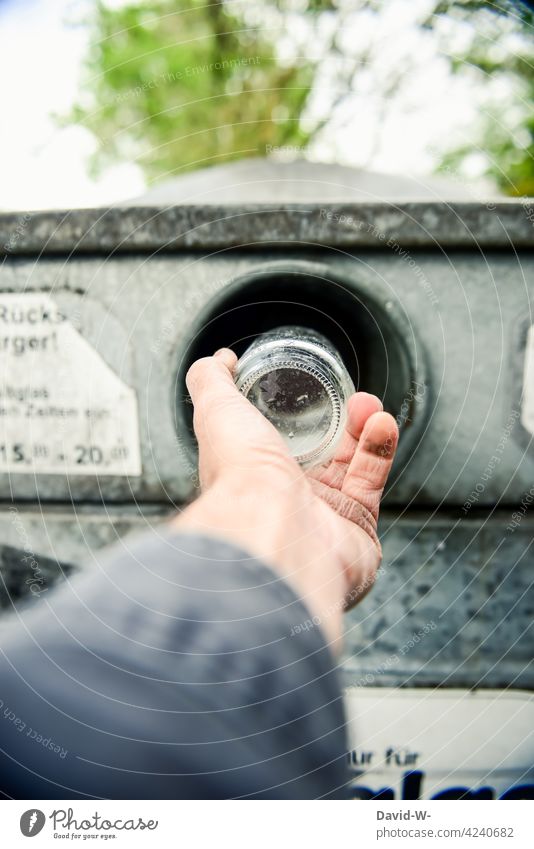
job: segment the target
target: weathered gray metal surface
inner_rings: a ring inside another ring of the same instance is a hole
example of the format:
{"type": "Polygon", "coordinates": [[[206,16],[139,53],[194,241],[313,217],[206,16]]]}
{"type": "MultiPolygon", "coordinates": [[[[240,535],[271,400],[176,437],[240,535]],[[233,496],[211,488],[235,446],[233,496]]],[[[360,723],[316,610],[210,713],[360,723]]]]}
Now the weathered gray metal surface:
{"type": "MultiPolygon", "coordinates": [[[[114,370],[137,392],[140,419],[143,474],[131,478],[51,475],[1,475],[0,497],[65,501],[182,501],[194,495],[195,461],[193,442],[188,427],[183,372],[197,341],[199,353],[211,353],[208,337],[202,349],[202,335],[212,316],[226,310],[230,296],[244,304],[257,299],[258,280],[264,288],[261,297],[281,302],[276,315],[284,321],[291,301],[335,311],[341,280],[348,294],[335,318],[362,355],[360,338],[370,310],[376,331],[366,344],[372,365],[358,360],[360,388],[389,393],[392,414],[413,419],[405,428],[395,475],[388,489],[387,504],[408,507],[441,504],[469,510],[496,503],[519,503],[534,481],[534,459],[531,436],[522,432],[517,415],[525,352],[519,346],[534,294],[534,256],[486,252],[484,256],[461,252],[445,256],[429,252],[413,252],[403,257],[391,251],[327,252],[284,252],[284,262],[274,262],[272,254],[235,251],[214,255],[181,254],[150,257],[135,254],[118,258],[12,258],[0,268],[0,292],[49,291],[61,304],[67,296],[80,329],[114,370]],[[417,403],[408,383],[401,389],[396,350],[387,351],[385,321],[391,319],[404,338],[403,344],[414,363],[417,403]],[[327,293],[333,305],[321,300],[327,293]]],[[[236,311],[237,320],[212,339],[213,344],[232,344],[250,332],[236,311]]]]}
{"type": "MultiPolygon", "coordinates": [[[[456,520],[440,514],[417,513],[405,516],[386,511],[380,527],[385,559],[372,593],[345,618],[346,639],[342,668],[346,684],[366,686],[534,687],[534,668],[531,627],[534,616],[533,574],[534,520],[526,516],[516,529],[507,530],[512,514],[503,511],[488,518],[456,520]]],[[[33,606],[44,603],[46,594],[56,581],[75,570],[98,569],[96,559],[100,548],[118,542],[125,534],[138,532],[164,521],[168,511],[155,508],[142,512],[132,507],[105,510],[47,508],[45,512],[22,506],[0,511],[0,606],[9,609],[25,601],[33,606]]],[[[315,624],[310,620],[295,623],[287,639],[297,639],[315,624]]]]}
{"type": "Polygon", "coordinates": [[[187,249],[225,249],[229,247],[265,245],[282,247],[296,243],[308,249],[314,246],[331,246],[340,248],[385,246],[390,239],[405,247],[453,248],[468,247],[476,251],[485,246],[493,248],[534,247],[534,203],[527,201],[506,200],[484,204],[469,202],[436,203],[427,201],[395,203],[375,202],[348,203],[188,205],[163,207],[126,207],[122,208],[6,213],[0,215],[0,252],[15,254],[72,253],[90,252],[101,253],[139,251],[151,252],[187,249]]]}
{"type": "Polygon", "coordinates": [[[347,618],[344,671],[347,684],[380,686],[513,687],[534,688],[533,626],[534,622],[534,518],[525,517],[517,528],[507,529],[512,520],[509,510],[490,515],[458,520],[436,513],[401,517],[386,513],[382,523],[383,565],[373,591],[347,618]]]}
{"type": "Polygon", "coordinates": [[[4,604],[32,591],[31,604],[44,602],[31,582],[37,568],[16,553],[28,546],[48,584],[67,566],[94,565],[94,552],[129,531],[156,521],[194,495],[196,464],[183,376],[189,360],[222,344],[242,346],[263,320],[295,318],[295,308],[311,320],[331,320],[340,342],[354,359],[358,386],[380,393],[403,427],[400,455],[388,490],[382,527],[385,573],[367,599],[347,617],[347,683],[531,687],[533,525],[524,508],[534,480],[532,437],[519,422],[525,355],[525,331],[534,321],[534,204],[506,200],[498,203],[324,203],[192,205],[0,215],[0,293],[47,292],[61,304],[80,333],[137,395],[143,472],[139,477],[11,474],[0,476],[0,497],[6,505],[0,516],[0,572],[5,579],[4,604]],[[517,528],[506,529],[519,510],[517,528]]]}
{"type": "Polygon", "coordinates": [[[43,507],[19,504],[0,509],[0,607],[7,611],[22,603],[36,604],[45,599],[53,585],[73,572],[94,569],[97,552],[104,547],[115,544],[127,533],[143,530],[155,523],[164,521],[166,510],[147,507],[143,513],[133,506],[96,511],[81,505],[74,507],[43,507]]]}

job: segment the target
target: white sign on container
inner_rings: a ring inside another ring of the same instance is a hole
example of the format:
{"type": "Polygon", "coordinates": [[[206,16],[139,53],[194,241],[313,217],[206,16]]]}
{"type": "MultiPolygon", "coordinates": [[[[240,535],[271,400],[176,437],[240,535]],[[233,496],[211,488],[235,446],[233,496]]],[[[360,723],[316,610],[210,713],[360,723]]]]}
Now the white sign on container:
{"type": "Polygon", "coordinates": [[[104,475],[137,476],[141,474],[141,462],[137,400],[135,391],[121,379],[73,324],[51,296],[46,293],[0,294],[0,473],[19,474],[104,475]]]}

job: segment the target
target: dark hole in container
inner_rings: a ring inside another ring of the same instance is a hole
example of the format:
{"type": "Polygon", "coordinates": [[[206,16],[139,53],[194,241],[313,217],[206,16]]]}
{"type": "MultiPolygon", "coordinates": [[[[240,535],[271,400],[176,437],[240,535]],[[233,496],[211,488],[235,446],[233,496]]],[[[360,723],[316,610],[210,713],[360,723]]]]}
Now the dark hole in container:
{"type": "MultiPolygon", "coordinates": [[[[348,287],[308,273],[287,273],[281,272],[245,279],[218,298],[202,315],[194,337],[183,355],[178,377],[180,396],[187,395],[184,380],[187,369],[197,358],[212,355],[219,347],[231,347],[239,357],[257,335],[282,325],[294,324],[311,328],[325,335],[338,350],[350,373],[356,388],[375,394],[382,399],[385,409],[396,416],[405,408],[411,385],[410,366],[405,341],[385,308],[348,287]]],[[[190,429],[192,421],[192,405],[182,405],[186,408],[177,411],[179,418],[184,417],[190,429]]]]}

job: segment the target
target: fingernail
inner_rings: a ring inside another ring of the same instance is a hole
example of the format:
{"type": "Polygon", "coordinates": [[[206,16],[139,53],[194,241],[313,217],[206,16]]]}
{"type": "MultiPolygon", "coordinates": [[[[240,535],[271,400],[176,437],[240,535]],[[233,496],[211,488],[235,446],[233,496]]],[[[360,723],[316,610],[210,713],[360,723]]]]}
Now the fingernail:
{"type": "Polygon", "coordinates": [[[221,348],[214,353],[213,357],[217,359],[222,362],[225,367],[232,371],[234,370],[236,361],[236,357],[232,350],[227,348],[221,348]]]}
{"type": "Polygon", "coordinates": [[[383,442],[377,443],[370,439],[366,440],[364,448],[370,453],[383,458],[389,458],[394,455],[396,446],[394,437],[389,437],[383,442]]]}
{"type": "Polygon", "coordinates": [[[374,401],[378,401],[381,411],[384,409],[382,400],[377,396],[371,393],[366,392],[362,390],[358,391],[360,392],[354,393],[362,396],[366,396],[374,401]]]}

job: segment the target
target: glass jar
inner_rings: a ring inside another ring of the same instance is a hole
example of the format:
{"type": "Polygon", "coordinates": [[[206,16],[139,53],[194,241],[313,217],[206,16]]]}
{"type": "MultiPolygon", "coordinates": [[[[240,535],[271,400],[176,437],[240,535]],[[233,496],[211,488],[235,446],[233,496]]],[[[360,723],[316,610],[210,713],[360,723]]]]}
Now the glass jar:
{"type": "Polygon", "coordinates": [[[284,439],[293,457],[303,466],[311,466],[328,461],[333,455],[337,443],[345,427],[348,399],[355,390],[350,376],[339,354],[326,338],[314,331],[298,326],[282,326],[259,336],[244,353],[237,364],[235,378],[237,387],[277,429],[284,439]]]}

